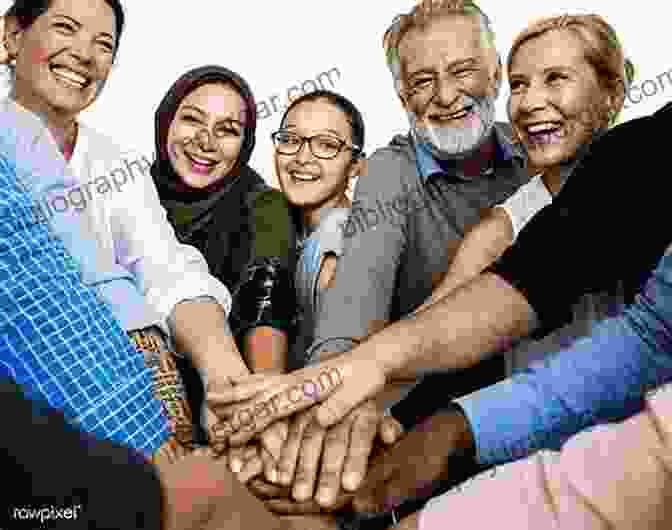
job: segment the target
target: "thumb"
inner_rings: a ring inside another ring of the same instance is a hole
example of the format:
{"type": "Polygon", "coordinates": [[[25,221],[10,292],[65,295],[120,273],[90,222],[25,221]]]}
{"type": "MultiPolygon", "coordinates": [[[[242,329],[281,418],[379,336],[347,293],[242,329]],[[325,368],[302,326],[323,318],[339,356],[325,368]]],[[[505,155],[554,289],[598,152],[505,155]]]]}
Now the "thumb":
{"type": "Polygon", "coordinates": [[[385,416],[382,420],[379,426],[379,435],[384,444],[389,445],[394,444],[402,436],[404,429],[401,423],[392,416],[385,416]]]}

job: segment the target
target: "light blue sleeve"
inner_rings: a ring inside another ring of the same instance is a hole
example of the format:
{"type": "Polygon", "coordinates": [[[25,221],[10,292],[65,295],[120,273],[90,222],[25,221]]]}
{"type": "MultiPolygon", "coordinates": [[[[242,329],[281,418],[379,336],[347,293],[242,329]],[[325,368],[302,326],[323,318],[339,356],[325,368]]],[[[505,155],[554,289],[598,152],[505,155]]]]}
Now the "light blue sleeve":
{"type": "Polygon", "coordinates": [[[568,438],[582,430],[599,423],[621,420],[642,410],[646,391],[672,380],[672,256],[665,255],[633,305],[620,316],[603,321],[594,327],[592,335],[577,341],[569,348],[554,354],[507,380],[456,400],[465,412],[474,433],[479,463],[497,464],[522,458],[540,449],[559,449],[568,438]]]}

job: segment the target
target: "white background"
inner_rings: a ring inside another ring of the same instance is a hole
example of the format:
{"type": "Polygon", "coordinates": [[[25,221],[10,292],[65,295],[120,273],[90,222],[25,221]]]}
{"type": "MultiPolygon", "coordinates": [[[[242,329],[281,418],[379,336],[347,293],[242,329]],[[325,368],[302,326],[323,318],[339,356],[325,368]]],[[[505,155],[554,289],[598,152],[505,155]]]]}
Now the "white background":
{"type": "MultiPolygon", "coordinates": [[[[286,102],[286,90],[335,67],[341,74],[333,89],[350,98],[363,112],[367,130],[366,153],[388,143],[394,133],[406,132],[407,124],[385,63],[381,43],[383,33],[396,14],[409,11],[414,0],[299,0],[243,2],[216,0],[193,0],[186,2],[171,0],[126,0],[127,23],[115,68],[101,97],[82,117],[89,125],[113,137],[121,144],[138,149],[149,157],[154,153],[154,113],[157,105],[172,83],[188,69],[207,64],[220,64],[238,72],[250,83],[258,103],[276,95],[286,102]]],[[[668,0],[642,0],[636,3],[613,0],[588,0],[584,2],[564,3],[547,0],[481,0],[480,5],[490,15],[497,38],[497,44],[504,61],[513,38],[532,20],[547,15],[594,12],[606,18],[617,31],[628,55],[637,67],[637,84],[652,78],[658,86],[656,93],[624,111],[623,120],[651,113],[672,99],[672,81],[662,77],[662,87],[655,77],[672,69],[672,42],[667,40],[671,33],[672,3],[668,0]]],[[[277,113],[260,121],[257,130],[257,145],[251,163],[268,182],[275,184],[270,133],[278,127],[281,114],[277,113]]],[[[505,82],[498,103],[498,118],[505,121],[504,107],[508,93],[505,82]]],[[[0,12],[5,13],[10,0],[0,0],[0,12]]]]}

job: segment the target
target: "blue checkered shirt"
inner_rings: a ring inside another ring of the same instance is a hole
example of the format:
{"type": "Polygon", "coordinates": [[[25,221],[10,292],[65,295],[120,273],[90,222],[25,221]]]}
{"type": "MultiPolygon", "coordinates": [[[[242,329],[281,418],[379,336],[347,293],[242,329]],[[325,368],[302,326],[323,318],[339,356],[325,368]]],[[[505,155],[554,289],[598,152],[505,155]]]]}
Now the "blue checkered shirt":
{"type": "Polygon", "coordinates": [[[9,375],[21,386],[28,397],[46,402],[52,407],[62,410],[67,419],[87,432],[132,447],[150,455],[169,437],[168,421],[158,400],[153,397],[151,373],[144,363],[143,354],[136,350],[106,304],[99,299],[94,289],[83,284],[79,267],[62,242],[52,234],[47,223],[36,214],[37,210],[32,195],[22,185],[14,162],[0,155],[0,375],[9,375]]]}

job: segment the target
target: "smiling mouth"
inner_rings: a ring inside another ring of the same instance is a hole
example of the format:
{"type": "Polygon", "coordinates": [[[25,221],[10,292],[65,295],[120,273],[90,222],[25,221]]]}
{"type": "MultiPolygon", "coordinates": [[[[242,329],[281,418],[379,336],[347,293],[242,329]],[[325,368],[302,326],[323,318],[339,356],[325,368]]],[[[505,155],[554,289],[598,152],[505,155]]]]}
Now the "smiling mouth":
{"type": "Polygon", "coordinates": [[[473,110],[473,106],[467,106],[456,112],[450,113],[436,113],[429,115],[429,119],[435,122],[440,123],[448,123],[453,121],[460,120],[465,118],[471,114],[473,110]]]}
{"type": "Polygon", "coordinates": [[[313,182],[319,180],[321,176],[310,173],[306,173],[293,171],[290,171],[289,174],[292,180],[302,182],[313,182]]]}
{"type": "Polygon", "coordinates": [[[200,158],[185,151],[184,153],[186,158],[191,162],[192,168],[201,173],[208,173],[216,166],[218,162],[212,160],[200,158]]]}
{"type": "Polygon", "coordinates": [[[50,70],[54,77],[62,84],[70,88],[82,90],[88,87],[92,83],[92,79],[68,68],[56,65],[50,66],[50,70]]]}
{"type": "Polygon", "coordinates": [[[535,146],[539,146],[556,143],[560,141],[567,136],[567,129],[563,126],[562,122],[552,121],[546,121],[524,126],[523,129],[528,137],[529,143],[535,146]]]}

